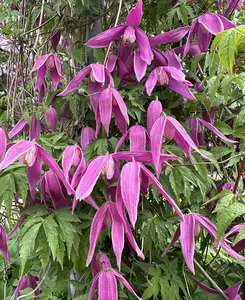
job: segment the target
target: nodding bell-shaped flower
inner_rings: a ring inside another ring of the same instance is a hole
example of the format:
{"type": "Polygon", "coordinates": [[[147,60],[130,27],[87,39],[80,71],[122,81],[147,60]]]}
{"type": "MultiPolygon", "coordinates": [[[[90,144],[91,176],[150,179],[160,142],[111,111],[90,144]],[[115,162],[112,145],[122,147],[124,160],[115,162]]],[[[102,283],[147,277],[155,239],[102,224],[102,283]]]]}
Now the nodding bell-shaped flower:
{"type": "Polygon", "coordinates": [[[83,128],[81,132],[81,144],[82,150],[85,150],[87,146],[88,145],[94,141],[96,136],[96,133],[94,129],[90,127],[85,127],[87,128],[83,128]]]}
{"type": "Polygon", "coordinates": [[[118,294],[117,279],[126,287],[128,291],[134,295],[137,299],[142,300],[137,295],[133,289],[124,277],[112,268],[111,264],[107,256],[101,253],[99,253],[93,260],[92,264],[93,264],[92,270],[94,278],[91,287],[89,295],[88,300],[92,300],[95,292],[98,291],[98,299],[103,300],[118,300],[118,294]]]}
{"type": "Polygon", "coordinates": [[[1,128],[0,129],[0,159],[1,161],[4,156],[7,148],[7,139],[5,131],[1,128]]]}
{"type": "Polygon", "coordinates": [[[106,47],[113,41],[121,37],[123,42],[126,47],[131,47],[135,41],[137,44],[139,49],[140,57],[145,63],[150,64],[152,59],[153,59],[153,55],[148,38],[144,32],[138,26],[141,22],[142,17],[143,13],[142,11],[143,1],[139,0],[135,8],[130,11],[126,19],[126,24],[117,26],[110,29],[97,35],[89,40],[86,44],[88,47],[95,48],[102,48],[106,47]]]}
{"type": "Polygon", "coordinates": [[[49,129],[53,132],[55,132],[57,127],[58,121],[58,115],[56,110],[52,107],[50,107],[50,109],[49,107],[45,113],[45,118],[46,124],[47,124],[49,129]]]}
{"type": "Polygon", "coordinates": [[[53,82],[53,91],[57,90],[60,81],[65,78],[62,75],[62,69],[61,64],[59,60],[54,54],[50,53],[39,57],[34,66],[32,70],[32,72],[34,71],[38,71],[37,76],[37,80],[35,86],[35,88],[40,88],[40,87],[44,81],[45,77],[47,71],[50,72],[51,81],[53,82]]]}
{"type": "MultiPolygon", "coordinates": [[[[242,300],[241,296],[239,294],[239,289],[240,289],[243,282],[244,281],[241,281],[239,282],[233,286],[230,287],[223,291],[224,293],[228,298],[228,300],[242,300]]],[[[221,294],[220,291],[214,289],[207,286],[201,282],[193,278],[193,281],[204,291],[210,294],[221,294]]]]}
{"type": "Polygon", "coordinates": [[[154,100],[153,102],[152,100],[147,110],[147,129],[149,135],[150,133],[152,128],[156,120],[161,117],[162,111],[163,111],[161,102],[158,100],[154,100]]]}
{"type": "MultiPolygon", "coordinates": [[[[40,294],[40,290],[35,288],[37,288],[37,281],[39,281],[39,278],[35,276],[31,275],[26,275],[22,277],[21,277],[19,281],[16,289],[10,300],[14,300],[20,296],[21,296],[21,291],[22,291],[28,288],[31,288],[32,290],[36,289],[34,293],[35,296],[41,295],[40,294]]],[[[39,297],[35,297],[34,299],[34,300],[38,300],[39,297]]]]}
{"type": "Polygon", "coordinates": [[[170,89],[181,95],[185,98],[189,100],[196,100],[195,96],[190,92],[189,87],[192,87],[192,83],[186,80],[184,75],[182,71],[179,70],[174,67],[169,67],[161,66],[163,67],[158,67],[153,70],[146,81],[145,85],[147,94],[150,96],[152,93],[156,85],[158,84],[162,86],[165,85],[170,89]]]}
{"type": "Polygon", "coordinates": [[[107,227],[111,227],[112,244],[114,253],[115,253],[117,260],[117,265],[120,270],[121,263],[121,257],[125,242],[125,235],[131,247],[136,251],[138,256],[144,259],[144,255],[143,254],[137,245],[130,228],[124,215],[119,213],[116,203],[112,202],[105,202],[99,209],[96,213],[92,222],[90,233],[90,243],[88,255],[86,265],[88,266],[92,260],[100,233],[103,229],[107,227]]]}
{"type": "MultiPolygon", "coordinates": [[[[195,238],[199,233],[201,225],[210,235],[215,240],[217,236],[217,230],[214,224],[210,220],[203,216],[199,214],[195,213],[189,213],[191,214],[184,215],[182,220],[175,233],[171,242],[168,246],[164,251],[163,257],[175,243],[179,239],[181,244],[182,252],[187,266],[192,273],[195,274],[194,265],[194,258],[195,238]]],[[[226,253],[235,258],[245,260],[245,257],[240,255],[228,246],[227,241],[221,238],[219,241],[219,245],[226,253]]]]}
{"type": "Polygon", "coordinates": [[[188,53],[190,48],[191,42],[191,40],[195,35],[201,52],[207,52],[211,41],[212,35],[216,35],[225,30],[228,29],[236,27],[233,23],[224,17],[224,16],[209,12],[200,16],[195,20],[191,26],[186,42],[184,51],[184,55],[185,57],[188,53]]]}
{"type": "Polygon", "coordinates": [[[7,239],[6,232],[2,224],[0,224],[0,251],[2,254],[4,258],[7,262],[10,262],[9,254],[8,250],[7,239]]]}

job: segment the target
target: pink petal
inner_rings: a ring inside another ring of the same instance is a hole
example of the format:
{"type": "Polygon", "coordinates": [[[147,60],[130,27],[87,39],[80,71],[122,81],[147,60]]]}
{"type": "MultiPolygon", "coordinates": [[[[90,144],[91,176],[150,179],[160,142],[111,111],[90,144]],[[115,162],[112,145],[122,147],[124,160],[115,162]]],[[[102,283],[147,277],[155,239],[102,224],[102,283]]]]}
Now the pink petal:
{"type": "Polygon", "coordinates": [[[194,278],[191,279],[204,291],[210,294],[220,294],[220,292],[214,289],[207,286],[201,282],[194,278]]]}
{"type": "Polygon", "coordinates": [[[21,119],[14,127],[9,133],[8,135],[9,139],[13,139],[15,137],[21,132],[22,132],[25,127],[27,124],[26,120],[25,119],[21,119]]]}
{"type": "Polygon", "coordinates": [[[28,184],[29,182],[30,192],[33,200],[34,198],[35,200],[36,188],[40,180],[42,167],[41,163],[41,159],[40,156],[37,155],[37,156],[33,165],[27,168],[28,184]]]}
{"type": "Polygon", "coordinates": [[[204,228],[215,240],[217,236],[217,230],[215,226],[209,219],[205,217],[200,214],[194,214],[196,221],[198,221],[203,228],[204,228]]]}
{"type": "Polygon", "coordinates": [[[129,26],[135,27],[139,25],[141,22],[142,17],[143,13],[143,12],[142,8],[143,4],[142,0],[141,0],[139,1],[138,1],[136,6],[134,7],[136,8],[132,8],[128,15],[126,19],[126,24],[129,26]]]}
{"type": "Polygon", "coordinates": [[[140,125],[134,125],[136,126],[132,126],[129,131],[130,147],[130,151],[145,151],[146,147],[146,132],[144,127],[140,125]]]}
{"type": "Polygon", "coordinates": [[[188,84],[181,82],[173,78],[172,79],[170,75],[169,77],[169,82],[167,86],[172,90],[177,93],[183,96],[185,99],[193,101],[196,101],[196,99],[194,95],[193,95],[189,89],[188,84]]]}
{"type": "Polygon", "coordinates": [[[111,53],[108,57],[107,61],[106,62],[106,67],[107,69],[110,73],[113,72],[116,66],[117,61],[118,57],[112,54],[111,53]]]}
{"type": "Polygon", "coordinates": [[[127,108],[121,96],[117,91],[116,89],[112,89],[113,96],[119,108],[121,113],[125,120],[128,125],[129,123],[129,119],[127,111],[127,108]]]}
{"type": "Polygon", "coordinates": [[[77,188],[76,193],[76,199],[82,199],[86,198],[91,194],[94,187],[100,175],[100,174],[108,161],[110,157],[110,155],[106,155],[104,156],[99,156],[93,160],[91,162],[88,166],[77,188]]]}
{"type": "Polygon", "coordinates": [[[144,255],[140,249],[139,248],[135,240],[131,230],[130,226],[126,220],[125,221],[124,223],[125,227],[125,233],[128,240],[128,241],[133,249],[137,254],[137,255],[143,259],[145,259],[144,255]]]}
{"type": "Polygon", "coordinates": [[[112,107],[112,92],[111,88],[106,88],[102,93],[99,99],[99,110],[101,123],[104,125],[105,130],[107,134],[108,137],[109,133],[109,126],[111,121],[112,107]]]}
{"type": "Polygon", "coordinates": [[[147,63],[143,60],[141,59],[140,55],[140,51],[138,50],[137,49],[134,53],[134,69],[136,76],[137,80],[140,82],[143,77],[145,76],[147,67],[147,63]]]}
{"type": "Polygon", "coordinates": [[[224,30],[224,26],[220,18],[216,14],[212,13],[207,13],[198,17],[198,23],[203,25],[207,31],[214,35],[216,35],[224,30]]]}
{"type": "Polygon", "coordinates": [[[193,274],[195,274],[194,267],[194,257],[195,239],[194,241],[195,219],[192,213],[187,215],[184,215],[184,219],[180,224],[180,239],[182,251],[185,260],[188,267],[193,274]]]}
{"type": "Polygon", "coordinates": [[[98,288],[98,279],[100,274],[97,274],[93,280],[89,293],[88,300],[92,300],[95,292],[98,288]]]}
{"type": "Polygon", "coordinates": [[[2,224],[0,224],[0,251],[2,254],[5,260],[9,263],[10,261],[9,255],[7,242],[7,238],[5,230],[2,224]]]}
{"type": "Polygon", "coordinates": [[[238,292],[239,294],[239,288],[240,290],[242,283],[243,285],[243,281],[241,279],[241,281],[234,285],[235,286],[230,287],[224,291],[227,296],[228,294],[229,299],[234,300],[241,300],[243,299],[239,296],[238,292]]]}
{"type": "Polygon", "coordinates": [[[91,74],[93,78],[94,78],[96,82],[103,83],[105,82],[105,69],[104,65],[100,64],[91,64],[91,74]]]}
{"type": "Polygon", "coordinates": [[[241,229],[245,224],[243,223],[236,225],[233,227],[232,228],[227,234],[226,232],[225,238],[226,238],[241,230],[241,229]]]}
{"type": "Polygon", "coordinates": [[[41,132],[41,125],[39,121],[37,121],[35,117],[31,117],[30,120],[31,118],[31,123],[29,129],[29,138],[31,142],[34,139],[39,139],[41,132]]]}
{"type": "Polygon", "coordinates": [[[91,70],[91,66],[88,66],[86,67],[76,75],[68,85],[65,90],[57,95],[58,96],[65,96],[77,88],[85,77],[89,74],[91,70]]]}
{"type": "Polygon", "coordinates": [[[2,159],[5,154],[7,147],[7,139],[5,131],[1,128],[0,129],[0,160],[2,160],[2,159]]]}
{"type": "Polygon", "coordinates": [[[39,57],[33,67],[31,71],[32,72],[37,70],[41,68],[46,62],[48,58],[52,55],[54,54],[50,53],[39,57]]]}
{"type": "Polygon", "coordinates": [[[162,105],[160,101],[156,100],[155,101],[151,101],[151,102],[147,110],[147,130],[149,134],[150,134],[152,127],[155,122],[160,116],[162,112],[162,105]]]}
{"type": "Polygon", "coordinates": [[[196,35],[198,44],[201,51],[202,52],[207,52],[212,38],[212,34],[205,29],[202,25],[198,23],[196,29],[196,35]]]}
{"type": "Polygon", "coordinates": [[[35,89],[40,88],[40,87],[42,84],[45,78],[46,72],[47,70],[46,65],[43,65],[38,71],[37,75],[37,79],[36,83],[34,87],[35,89]]]}
{"type": "Polygon", "coordinates": [[[164,251],[162,255],[163,256],[167,255],[166,254],[169,250],[176,242],[180,237],[180,226],[178,226],[178,228],[176,230],[172,240],[165,250],[164,251]]]}
{"type": "Polygon", "coordinates": [[[149,40],[144,31],[139,28],[136,28],[135,31],[136,37],[136,41],[140,52],[140,56],[142,60],[146,62],[147,64],[151,64],[152,58],[153,60],[153,55],[149,41],[149,40]]]}
{"type": "Polygon", "coordinates": [[[111,270],[107,271],[103,271],[100,273],[98,285],[98,300],[114,300],[118,299],[118,291],[116,278],[114,274],[111,270]]]}
{"type": "Polygon", "coordinates": [[[118,152],[118,151],[122,145],[126,140],[128,138],[130,130],[129,132],[129,130],[125,132],[122,136],[118,142],[118,143],[115,149],[115,153],[118,152]]]}
{"type": "Polygon", "coordinates": [[[166,32],[165,33],[154,36],[149,39],[151,45],[153,46],[159,44],[171,43],[175,43],[178,42],[184,38],[189,31],[191,27],[192,26],[185,26],[187,27],[182,27],[166,32]]]}
{"type": "Polygon", "coordinates": [[[231,248],[228,245],[223,239],[220,239],[219,244],[224,251],[231,256],[237,259],[244,260],[245,260],[245,257],[239,254],[231,248]]]}
{"type": "Polygon", "coordinates": [[[141,165],[141,169],[156,188],[160,194],[164,195],[163,196],[170,204],[174,209],[180,218],[182,221],[183,219],[183,215],[181,211],[178,207],[175,202],[164,190],[161,184],[153,174],[142,164],[141,165]]]}
{"type": "Polygon", "coordinates": [[[101,33],[90,39],[86,44],[87,47],[94,48],[103,48],[107,47],[110,43],[111,42],[117,39],[121,36],[122,36],[127,26],[125,25],[119,25],[101,33]]]}
{"type": "Polygon", "coordinates": [[[137,218],[137,214],[140,192],[140,166],[138,162],[129,162],[123,166],[121,173],[121,188],[122,196],[125,207],[128,212],[130,221],[134,228],[137,218]]]}
{"type": "Polygon", "coordinates": [[[220,15],[218,15],[218,16],[222,22],[224,27],[224,30],[226,30],[231,28],[235,28],[237,26],[228,19],[224,16],[220,15]]]}
{"type": "Polygon", "coordinates": [[[83,128],[81,132],[81,145],[83,150],[85,150],[88,144],[90,144],[95,138],[95,131],[94,129],[90,127],[85,127],[87,128],[83,128]]]}
{"type": "Polygon", "coordinates": [[[160,69],[159,68],[155,68],[150,74],[147,79],[145,85],[147,94],[150,96],[158,81],[159,76],[160,72],[160,69]]]}
{"type": "Polygon", "coordinates": [[[141,300],[141,298],[137,296],[137,295],[131,286],[125,278],[120,274],[114,270],[112,270],[113,273],[121,282],[128,290],[129,291],[136,297],[140,300],[141,300]]]}
{"type": "Polygon", "coordinates": [[[47,123],[49,129],[54,132],[55,132],[57,127],[58,119],[57,111],[52,107],[50,107],[50,109],[49,107],[45,113],[45,117],[46,125],[47,123]]]}
{"type": "Polygon", "coordinates": [[[191,26],[191,27],[188,34],[186,41],[186,42],[184,50],[184,57],[187,56],[188,53],[190,49],[191,44],[191,40],[195,33],[196,25],[197,27],[198,20],[196,19],[191,26]]]}

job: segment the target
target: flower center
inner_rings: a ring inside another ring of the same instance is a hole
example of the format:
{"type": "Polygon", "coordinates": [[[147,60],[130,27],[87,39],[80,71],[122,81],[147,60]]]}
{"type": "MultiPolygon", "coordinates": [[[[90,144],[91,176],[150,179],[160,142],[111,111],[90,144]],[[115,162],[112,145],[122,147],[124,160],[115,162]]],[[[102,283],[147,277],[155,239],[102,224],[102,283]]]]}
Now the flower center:
{"type": "Polygon", "coordinates": [[[49,71],[53,69],[55,66],[54,58],[52,54],[51,57],[50,55],[46,62],[46,66],[49,71]]]}
{"type": "Polygon", "coordinates": [[[135,42],[136,38],[135,33],[135,29],[132,27],[128,26],[125,31],[123,37],[123,41],[125,45],[125,46],[129,47],[130,46],[135,42]]]}
{"type": "Polygon", "coordinates": [[[161,71],[159,73],[158,81],[160,85],[167,85],[169,82],[169,78],[167,72],[163,69],[161,69],[161,71]]]}

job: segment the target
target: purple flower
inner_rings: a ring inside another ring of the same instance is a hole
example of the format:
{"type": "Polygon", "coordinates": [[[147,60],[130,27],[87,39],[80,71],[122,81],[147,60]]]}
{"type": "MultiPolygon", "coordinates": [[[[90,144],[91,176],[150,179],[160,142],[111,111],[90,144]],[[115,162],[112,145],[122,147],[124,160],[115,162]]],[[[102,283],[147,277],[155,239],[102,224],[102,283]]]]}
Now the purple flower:
{"type": "Polygon", "coordinates": [[[147,129],[149,135],[150,133],[152,128],[156,120],[161,117],[162,111],[162,105],[160,101],[156,100],[155,101],[151,101],[151,102],[148,108],[147,113],[147,129]]]}
{"type": "Polygon", "coordinates": [[[6,232],[2,224],[0,224],[0,251],[2,254],[4,258],[7,262],[10,262],[9,254],[8,250],[7,239],[6,232]]]}
{"type": "Polygon", "coordinates": [[[188,53],[191,45],[191,40],[194,36],[195,35],[196,36],[199,47],[202,52],[207,52],[211,41],[212,35],[216,35],[221,32],[227,29],[236,27],[233,23],[224,17],[220,15],[209,12],[202,15],[197,18],[193,23],[189,31],[189,33],[186,42],[184,51],[184,55],[185,57],[188,53]]]}
{"type": "MultiPolygon", "coordinates": [[[[189,214],[185,215],[184,214],[183,219],[177,229],[170,244],[169,243],[168,247],[164,250],[163,257],[175,243],[179,239],[181,244],[182,252],[187,266],[192,273],[195,274],[194,267],[194,259],[195,237],[199,234],[200,226],[201,226],[210,234],[213,239],[216,239],[217,233],[216,227],[210,220],[200,214],[192,213],[189,214]]],[[[229,247],[226,240],[220,238],[219,245],[226,253],[235,258],[245,260],[245,257],[240,255],[233,250],[229,247]]]]}
{"type": "MultiPolygon", "coordinates": [[[[16,289],[10,300],[14,300],[22,294],[20,292],[28,288],[31,288],[32,290],[36,289],[34,293],[35,296],[41,295],[40,294],[40,290],[35,288],[37,288],[37,281],[39,281],[39,278],[35,276],[31,275],[24,275],[19,281],[16,289]]],[[[38,300],[39,297],[35,297],[34,299],[34,300],[38,300]]]]}
{"type": "Polygon", "coordinates": [[[58,31],[53,35],[52,35],[50,39],[52,46],[55,52],[57,50],[57,46],[59,43],[61,35],[60,31],[58,31]]]}
{"type": "Polygon", "coordinates": [[[87,128],[83,128],[81,132],[81,142],[82,150],[85,150],[87,146],[95,140],[95,138],[96,134],[94,129],[90,127],[85,127],[87,128]]]}
{"type": "Polygon", "coordinates": [[[49,129],[53,132],[55,132],[57,127],[58,119],[57,111],[52,107],[50,107],[50,109],[49,107],[45,113],[45,117],[46,125],[47,123],[49,129]]]}
{"type": "Polygon", "coordinates": [[[48,71],[50,72],[51,80],[53,83],[53,88],[54,92],[57,89],[60,82],[60,81],[65,78],[62,76],[62,69],[61,64],[59,60],[54,54],[50,53],[39,57],[34,66],[31,72],[36,71],[38,71],[37,76],[37,80],[35,86],[35,88],[40,88],[40,87],[44,81],[47,70],[48,71]]]}
{"type": "Polygon", "coordinates": [[[5,154],[7,147],[7,139],[6,134],[4,130],[5,129],[0,128],[0,160],[2,160],[2,159],[5,154]]]}
{"type": "MultiPolygon", "coordinates": [[[[244,281],[241,281],[239,282],[233,286],[224,290],[224,294],[228,297],[229,300],[242,300],[241,296],[239,294],[239,290],[243,282],[244,281]]],[[[221,294],[219,291],[214,289],[207,286],[201,282],[193,278],[193,281],[204,291],[210,294],[221,294]]]]}
{"type": "Polygon", "coordinates": [[[147,94],[150,96],[151,95],[153,90],[157,84],[161,85],[161,86],[165,85],[170,89],[181,95],[185,98],[189,100],[196,100],[195,96],[190,92],[189,87],[193,86],[190,82],[185,79],[185,75],[179,70],[174,67],[169,67],[161,66],[163,67],[158,67],[153,70],[150,74],[147,80],[145,85],[147,94]]]}
{"type": "Polygon", "coordinates": [[[191,27],[192,26],[184,26],[186,27],[181,27],[167,32],[151,37],[149,40],[151,46],[154,46],[159,44],[174,43],[178,42],[184,38],[188,33],[191,27]]]}
{"type": "MultiPolygon", "coordinates": [[[[244,250],[245,248],[245,239],[242,239],[237,242],[236,243],[233,247],[232,245],[232,249],[238,253],[244,250]]],[[[227,238],[234,234],[238,232],[243,228],[245,224],[243,223],[236,225],[232,228],[231,229],[225,236],[225,238],[227,238]]]]}
{"type": "Polygon", "coordinates": [[[117,279],[136,297],[140,300],[142,299],[139,298],[125,278],[113,269],[107,256],[101,253],[99,253],[94,259],[93,263],[94,267],[93,268],[93,274],[94,278],[91,287],[89,295],[88,300],[92,300],[94,295],[95,291],[98,290],[98,300],[118,300],[118,296],[117,279]]]}
{"type": "Polygon", "coordinates": [[[143,4],[141,0],[137,4],[135,8],[130,11],[126,19],[126,24],[117,26],[106,31],[101,33],[98,35],[90,39],[86,44],[88,47],[95,48],[101,48],[106,47],[113,41],[121,37],[123,42],[126,47],[131,47],[134,42],[136,42],[138,46],[140,54],[141,59],[148,64],[150,64],[153,56],[148,38],[144,32],[140,28],[136,27],[140,24],[142,17],[142,6],[143,4]]]}

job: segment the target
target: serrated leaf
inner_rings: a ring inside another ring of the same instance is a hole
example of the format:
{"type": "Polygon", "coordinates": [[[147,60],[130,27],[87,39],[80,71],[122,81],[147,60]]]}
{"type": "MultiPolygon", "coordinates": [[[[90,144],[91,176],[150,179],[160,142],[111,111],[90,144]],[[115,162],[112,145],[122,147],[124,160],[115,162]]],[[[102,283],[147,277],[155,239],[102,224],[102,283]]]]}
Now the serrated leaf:
{"type": "Polygon", "coordinates": [[[236,244],[242,240],[245,239],[245,226],[243,226],[240,230],[234,241],[234,244],[236,244]]]}
{"type": "Polygon", "coordinates": [[[230,193],[228,194],[221,198],[221,199],[217,205],[214,211],[215,212],[217,212],[224,209],[230,205],[233,201],[235,199],[235,195],[232,193],[230,193]]]}
{"type": "Polygon", "coordinates": [[[172,188],[175,194],[177,201],[180,197],[180,192],[182,188],[182,182],[181,177],[177,169],[176,168],[172,168],[174,169],[171,169],[171,172],[169,176],[170,181],[171,185],[172,188]]]}
{"type": "Polygon", "coordinates": [[[59,239],[58,242],[59,240],[58,244],[57,253],[56,252],[57,259],[60,264],[60,265],[63,269],[63,264],[65,252],[65,247],[63,242],[59,239]]]}
{"type": "Polygon", "coordinates": [[[50,247],[53,258],[54,259],[55,259],[57,254],[57,250],[59,246],[58,232],[57,228],[58,226],[55,220],[54,221],[54,216],[55,215],[51,214],[44,220],[43,225],[44,230],[46,235],[49,246],[50,247]]]}

